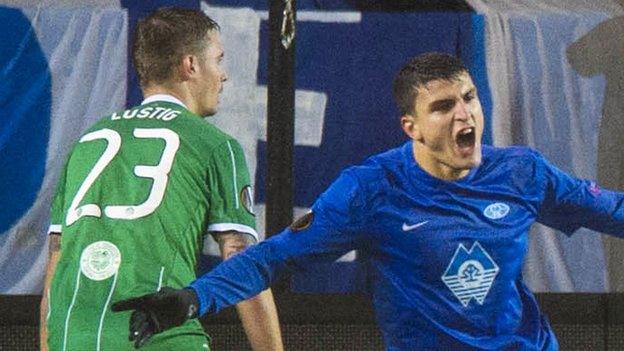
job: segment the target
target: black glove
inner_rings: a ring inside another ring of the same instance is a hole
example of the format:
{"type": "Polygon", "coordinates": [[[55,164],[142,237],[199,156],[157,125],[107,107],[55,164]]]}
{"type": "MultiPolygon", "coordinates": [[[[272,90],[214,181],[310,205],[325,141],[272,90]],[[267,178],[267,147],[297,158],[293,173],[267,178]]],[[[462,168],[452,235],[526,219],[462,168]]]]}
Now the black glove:
{"type": "Polygon", "coordinates": [[[139,348],[145,344],[153,335],[182,324],[189,319],[197,317],[199,304],[197,296],[194,290],[189,288],[181,289],[175,289],[168,287],[164,287],[158,292],[116,302],[111,307],[114,312],[133,310],[130,320],[129,331],[129,340],[135,342],[135,348],[139,348]]]}

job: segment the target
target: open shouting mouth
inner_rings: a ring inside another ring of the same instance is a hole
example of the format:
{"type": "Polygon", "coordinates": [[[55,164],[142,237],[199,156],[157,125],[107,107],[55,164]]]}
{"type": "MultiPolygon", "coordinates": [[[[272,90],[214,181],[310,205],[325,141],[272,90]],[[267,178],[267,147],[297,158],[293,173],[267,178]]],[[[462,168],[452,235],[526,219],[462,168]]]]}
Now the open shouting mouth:
{"type": "Polygon", "coordinates": [[[467,127],[459,130],[455,136],[455,141],[457,148],[459,152],[462,156],[467,156],[471,155],[474,151],[475,146],[476,142],[476,132],[475,127],[467,127]]]}

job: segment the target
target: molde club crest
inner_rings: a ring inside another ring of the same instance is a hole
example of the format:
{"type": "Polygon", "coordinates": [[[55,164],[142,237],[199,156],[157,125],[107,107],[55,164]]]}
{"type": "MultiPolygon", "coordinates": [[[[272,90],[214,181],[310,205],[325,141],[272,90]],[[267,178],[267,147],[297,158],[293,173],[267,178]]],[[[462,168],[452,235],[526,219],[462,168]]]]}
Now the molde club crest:
{"type": "Polygon", "coordinates": [[[441,278],[446,285],[458,299],[464,307],[467,307],[471,299],[475,299],[478,304],[483,305],[485,299],[492,285],[499,270],[499,268],[490,256],[480,244],[477,240],[468,251],[463,244],[459,244],[444,274],[441,278]]]}

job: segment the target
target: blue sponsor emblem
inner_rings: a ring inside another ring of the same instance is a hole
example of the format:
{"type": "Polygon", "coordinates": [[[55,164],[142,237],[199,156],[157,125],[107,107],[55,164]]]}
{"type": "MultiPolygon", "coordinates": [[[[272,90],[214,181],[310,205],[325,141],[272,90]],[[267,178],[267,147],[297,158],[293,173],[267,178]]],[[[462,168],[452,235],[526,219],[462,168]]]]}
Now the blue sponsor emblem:
{"type": "Polygon", "coordinates": [[[467,307],[471,299],[475,299],[478,304],[482,305],[488,293],[499,270],[499,268],[490,256],[477,240],[468,251],[463,244],[459,244],[449,265],[441,278],[446,285],[458,299],[464,307],[467,307]]]}

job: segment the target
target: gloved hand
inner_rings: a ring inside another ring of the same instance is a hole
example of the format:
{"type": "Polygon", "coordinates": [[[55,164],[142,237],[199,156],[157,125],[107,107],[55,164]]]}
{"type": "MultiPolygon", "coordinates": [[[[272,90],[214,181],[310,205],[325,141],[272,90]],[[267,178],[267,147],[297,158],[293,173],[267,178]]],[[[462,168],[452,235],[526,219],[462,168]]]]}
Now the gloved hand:
{"type": "Polygon", "coordinates": [[[133,310],[130,320],[129,331],[129,340],[134,342],[135,348],[139,348],[145,344],[153,335],[182,324],[189,319],[197,317],[199,305],[198,298],[194,290],[189,288],[179,289],[175,289],[168,287],[163,287],[158,292],[144,295],[140,297],[132,298],[116,302],[111,307],[114,312],[133,310]]]}

